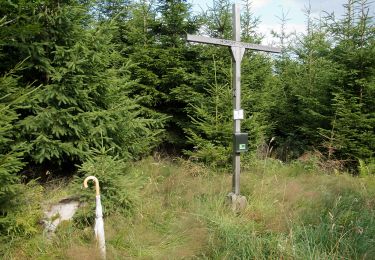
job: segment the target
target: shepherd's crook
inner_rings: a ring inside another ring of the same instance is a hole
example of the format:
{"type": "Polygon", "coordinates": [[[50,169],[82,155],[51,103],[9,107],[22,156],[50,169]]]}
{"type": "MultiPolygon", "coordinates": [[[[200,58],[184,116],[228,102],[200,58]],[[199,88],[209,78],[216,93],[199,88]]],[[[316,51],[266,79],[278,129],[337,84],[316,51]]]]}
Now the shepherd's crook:
{"type": "Polygon", "coordinates": [[[95,184],[96,192],[96,210],[95,227],[94,229],[97,241],[98,241],[100,253],[102,259],[106,259],[105,235],[104,230],[104,225],[103,218],[101,201],[100,196],[100,190],[99,183],[98,179],[94,176],[88,176],[84,181],[84,187],[86,188],[88,187],[87,182],[92,179],[95,184]]]}

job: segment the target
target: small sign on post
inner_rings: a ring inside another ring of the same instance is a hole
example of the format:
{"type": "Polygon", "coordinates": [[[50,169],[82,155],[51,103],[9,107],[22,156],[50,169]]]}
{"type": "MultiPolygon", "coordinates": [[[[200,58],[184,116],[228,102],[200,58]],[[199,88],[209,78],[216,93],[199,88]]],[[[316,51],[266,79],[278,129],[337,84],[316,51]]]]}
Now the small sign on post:
{"type": "MultiPolygon", "coordinates": [[[[248,49],[273,53],[281,53],[281,48],[260,45],[242,42],[240,40],[241,31],[240,24],[240,8],[239,4],[233,4],[232,14],[233,24],[233,40],[219,39],[187,34],[187,41],[201,43],[211,44],[230,47],[232,55],[233,85],[234,93],[233,97],[234,119],[234,143],[237,141],[236,136],[241,135],[240,120],[244,119],[243,112],[241,108],[241,62],[246,49],[248,49]]],[[[247,150],[247,145],[240,143],[238,147],[234,146],[233,157],[233,168],[232,191],[229,195],[232,202],[232,208],[235,210],[239,210],[245,207],[246,203],[246,198],[240,195],[240,152],[247,150]]]]}
{"type": "Polygon", "coordinates": [[[243,120],[244,118],[244,111],[241,109],[237,110],[233,110],[233,120],[243,120]]]}

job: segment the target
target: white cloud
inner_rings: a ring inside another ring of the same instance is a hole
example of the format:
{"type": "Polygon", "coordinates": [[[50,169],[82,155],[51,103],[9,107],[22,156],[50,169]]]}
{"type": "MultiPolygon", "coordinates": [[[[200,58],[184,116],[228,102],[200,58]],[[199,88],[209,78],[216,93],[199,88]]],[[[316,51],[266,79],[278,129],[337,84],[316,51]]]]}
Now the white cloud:
{"type": "MultiPolygon", "coordinates": [[[[262,44],[269,45],[277,44],[280,43],[278,39],[273,37],[271,33],[272,30],[279,34],[281,33],[281,31],[280,24],[276,24],[272,23],[273,24],[260,24],[257,31],[264,35],[264,39],[262,40],[262,44]]],[[[285,32],[287,35],[289,34],[293,35],[295,33],[297,34],[304,33],[306,29],[304,24],[298,23],[288,23],[285,28],[285,32]]]]}
{"type": "MultiPolygon", "coordinates": [[[[283,12],[286,14],[287,21],[286,22],[287,25],[286,30],[287,33],[294,32],[300,33],[305,32],[306,17],[304,12],[308,7],[310,2],[311,10],[311,17],[315,19],[320,17],[324,17],[323,11],[330,13],[334,11],[336,16],[340,18],[344,12],[343,4],[347,3],[347,0],[252,0],[252,10],[255,16],[259,17],[261,22],[258,26],[257,30],[266,36],[262,44],[270,44],[276,41],[271,34],[271,30],[280,31],[280,18],[283,12]]],[[[200,6],[204,9],[212,5],[212,0],[189,0],[198,11],[200,6]]],[[[375,0],[370,5],[370,14],[374,14],[375,6],[375,0]]],[[[241,0],[231,0],[232,3],[235,2],[241,3],[241,0]]]]}
{"type": "Polygon", "coordinates": [[[343,6],[347,1],[345,0],[328,0],[330,1],[324,0],[281,0],[281,4],[286,7],[290,7],[295,10],[300,10],[300,11],[308,9],[310,5],[312,15],[313,14],[317,15],[323,11],[330,12],[334,11],[340,15],[344,9],[343,6]]]}
{"type": "Polygon", "coordinates": [[[272,1],[273,0],[253,0],[252,3],[252,8],[255,10],[262,8],[265,6],[269,5],[272,1]]]}

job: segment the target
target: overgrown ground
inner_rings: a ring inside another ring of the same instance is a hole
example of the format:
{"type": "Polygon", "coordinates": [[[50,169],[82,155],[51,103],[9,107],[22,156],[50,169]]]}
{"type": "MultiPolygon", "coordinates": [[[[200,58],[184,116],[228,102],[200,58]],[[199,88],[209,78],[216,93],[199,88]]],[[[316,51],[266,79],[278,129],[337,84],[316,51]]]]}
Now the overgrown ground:
{"type": "MultiPolygon", "coordinates": [[[[133,199],[134,209],[129,213],[115,213],[105,218],[105,225],[108,259],[115,259],[245,259],[372,259],[375,255],[375,225],[374,220],[375,194],[375,178],[370,176],[362,177],[354,177],[344,174],[331,175],[319,173],[317,169],[306,164],[296,163],[287,166],[275,160],[262,161],[245,170],[241,178],[241,193],[247,197],[248,207],[241,213],[233,213],[225,202],[231,186],[231,175],[227,172],[215,172],[200,165],[187,161],[178,160],[174,161],[150,159],[133,164],[129,171],[133,181],[126,186],[133,199]]],[[[65,222],[52,240],[46,239],[41,229],[29,237],[15,238],[3,244],[2,251],[4,259],[98,259],[92,229],[76,222],[65,222]]],[[[70,184],[61,181],[52,183],[42,191],[40,197],[34,196],[34,200],[56,201],[67,195],[73,190],[70,184]]]]}

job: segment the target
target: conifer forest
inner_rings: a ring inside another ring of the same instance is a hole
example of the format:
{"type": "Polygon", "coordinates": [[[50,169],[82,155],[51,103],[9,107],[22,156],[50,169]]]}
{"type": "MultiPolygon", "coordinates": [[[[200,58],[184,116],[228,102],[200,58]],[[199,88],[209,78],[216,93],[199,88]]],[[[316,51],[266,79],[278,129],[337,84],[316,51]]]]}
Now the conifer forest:
{"type": "MultiPolygon", "coordinates": [[[[186,33],[232,40],[232,0],[212,0],[209,8],[198,13],[192,11],[191,2],[184,0],[0,0],[0,259],[98,259],[91,228],[95,219],[93,191],[81,189],[84,176],[96,175],[101,183],[108,259],[375,259],[375,23],[373,6],[368,0],[347,0],[343,6],[346,12],[340,16],[326,12],[317,20],[306,7],[304,33],[288,33],[285,29],[289,19],[282,15],[278,27],[273,31],[274,45],[283,49],[279,55],[246,50],[241,67],[242,108],[245,112],[241,127],[248,136],[248,152],[241,154],[243,192],[249,203],[244,211],[233,213],[224,203],[226,194],[231,190],[233,123],[232,59],[227,47],[186,42],[186,33]],[[72,195],[82,204],[72,221],[58,228],[53,238],[45,238],[42,223],[44,207],[72,195]]],[[[241,41],[260,45],[264,36],[258,30],[260,20],[252,8],[252,0],[241,0],[241,41]]]]}

